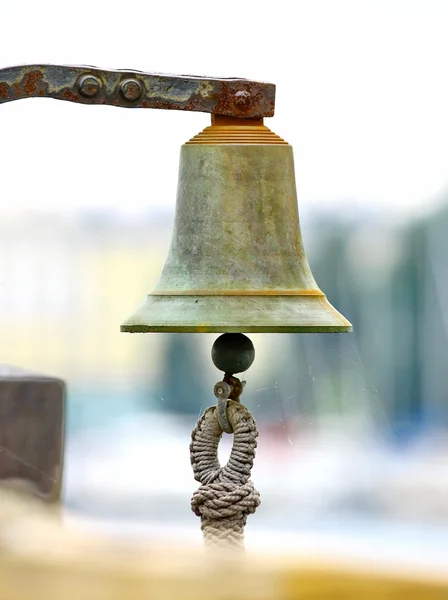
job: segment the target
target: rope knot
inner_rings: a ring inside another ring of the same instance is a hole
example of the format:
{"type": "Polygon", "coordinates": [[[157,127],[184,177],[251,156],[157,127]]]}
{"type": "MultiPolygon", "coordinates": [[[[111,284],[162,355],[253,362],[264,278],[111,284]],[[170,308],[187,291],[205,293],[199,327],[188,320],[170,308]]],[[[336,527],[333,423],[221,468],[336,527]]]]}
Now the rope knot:
{"type": "Polygon", "coordinates": [[[208,520],[227,520],[243,521],[244,526],[248,514],[253,514],[260,503],[259,493],[254,487],[252,480],[240,485],[233,483],[222,482],[211,484],[202,485],[194,494],[191,501],[192,509],[196,516],[200,516],[208,520]]]}
{"type": "Polygon", "coordinates": [[[201,417],[192,433],[192,438],[190,447],[191,459],[195,479],[202,484],[193,495],[191,503],[193,512],[201,518],[201,526],[207,546],[221,546],[225,544],[240,548],[243,546],[244,528],[248,515],[253,514],[260,503],[260,496],[249,479],[254,458],[258,431],[254,420],[247,408],[235,401],[228,401],[228,418],[233,428],[234,434],[233,446],[228,463],[222,468],[219,463],[217,453],[219,443],[223,432],[218,422],[216,406],[208,408],[201,417]]]}

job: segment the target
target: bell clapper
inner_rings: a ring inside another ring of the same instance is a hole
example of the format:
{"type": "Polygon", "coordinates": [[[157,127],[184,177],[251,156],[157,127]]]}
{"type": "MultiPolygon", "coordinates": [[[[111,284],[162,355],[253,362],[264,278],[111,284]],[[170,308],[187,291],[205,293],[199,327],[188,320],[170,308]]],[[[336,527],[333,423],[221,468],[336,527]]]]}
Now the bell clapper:
{"type": "Polygon", "coordinates": [[[214,364],[219,370],[224,371],[224,375],[223,380],[217,383],[214,387],[214,394],[218,398],[217,411],[218,422],[224,432],[229,433],[233,433],[233,429],[227,418],[227,400],[233,400],[239,402],[246,383],[233,375],[245,371],[252,365],[255,355],[255,350],[252,342],[246,335],[239,333],[227,333],[220,336],[215,342],[212,348],[212,360],[214,364]]]}

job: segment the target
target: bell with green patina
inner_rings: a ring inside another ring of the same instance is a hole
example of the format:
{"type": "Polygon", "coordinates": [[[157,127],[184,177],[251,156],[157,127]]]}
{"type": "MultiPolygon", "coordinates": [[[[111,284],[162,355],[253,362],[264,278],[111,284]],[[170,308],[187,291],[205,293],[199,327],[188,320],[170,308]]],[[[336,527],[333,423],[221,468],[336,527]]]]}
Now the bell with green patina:
{"type": "Polygon", "coordinates": [[[170,250],[158,284],[141,307],[120,328],[126,332],[351,332],[351,325],[329,302],[314,280],[304,250],[299,222],[292,147],[258,121],[214,117],[213,124],[181,147],[181,152],[175,221],[170,250]]]}

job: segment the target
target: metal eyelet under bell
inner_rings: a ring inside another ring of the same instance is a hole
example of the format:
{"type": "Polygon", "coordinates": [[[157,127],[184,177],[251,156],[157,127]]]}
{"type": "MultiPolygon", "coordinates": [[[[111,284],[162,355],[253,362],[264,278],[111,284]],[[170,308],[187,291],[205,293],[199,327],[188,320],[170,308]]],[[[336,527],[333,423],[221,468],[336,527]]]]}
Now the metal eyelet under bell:
{"type": "Polygon", "coordinates": [[[229,434],[233,433],[233,428],[227,417],[228,400],[230,399],[238,402],[246,384],[245,380],[241,382],[238,378],[225,373],[224,380],[217,383],[214,387],[214,395],[218,398],[217,409],[217,418],[222,431],[229,434]]]}

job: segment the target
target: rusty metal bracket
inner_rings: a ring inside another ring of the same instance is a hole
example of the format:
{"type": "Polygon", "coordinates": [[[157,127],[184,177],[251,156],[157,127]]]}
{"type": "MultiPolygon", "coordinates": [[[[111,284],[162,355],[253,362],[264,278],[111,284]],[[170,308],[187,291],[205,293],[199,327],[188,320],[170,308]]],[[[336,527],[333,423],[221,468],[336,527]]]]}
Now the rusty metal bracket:
{"type": "Polygon", "coordinates": [[[148,108],[193,111],[244,118],[258,118],[274,116],[275,88],[274,84],[238,78],[217,78],[151,73],[129,70],[106,70],[88,66],[38,65],[24,65],[0,69],[0,103],[35,97],[47,97],[85,104],[103,104],[128,108],[148,108]]]}

